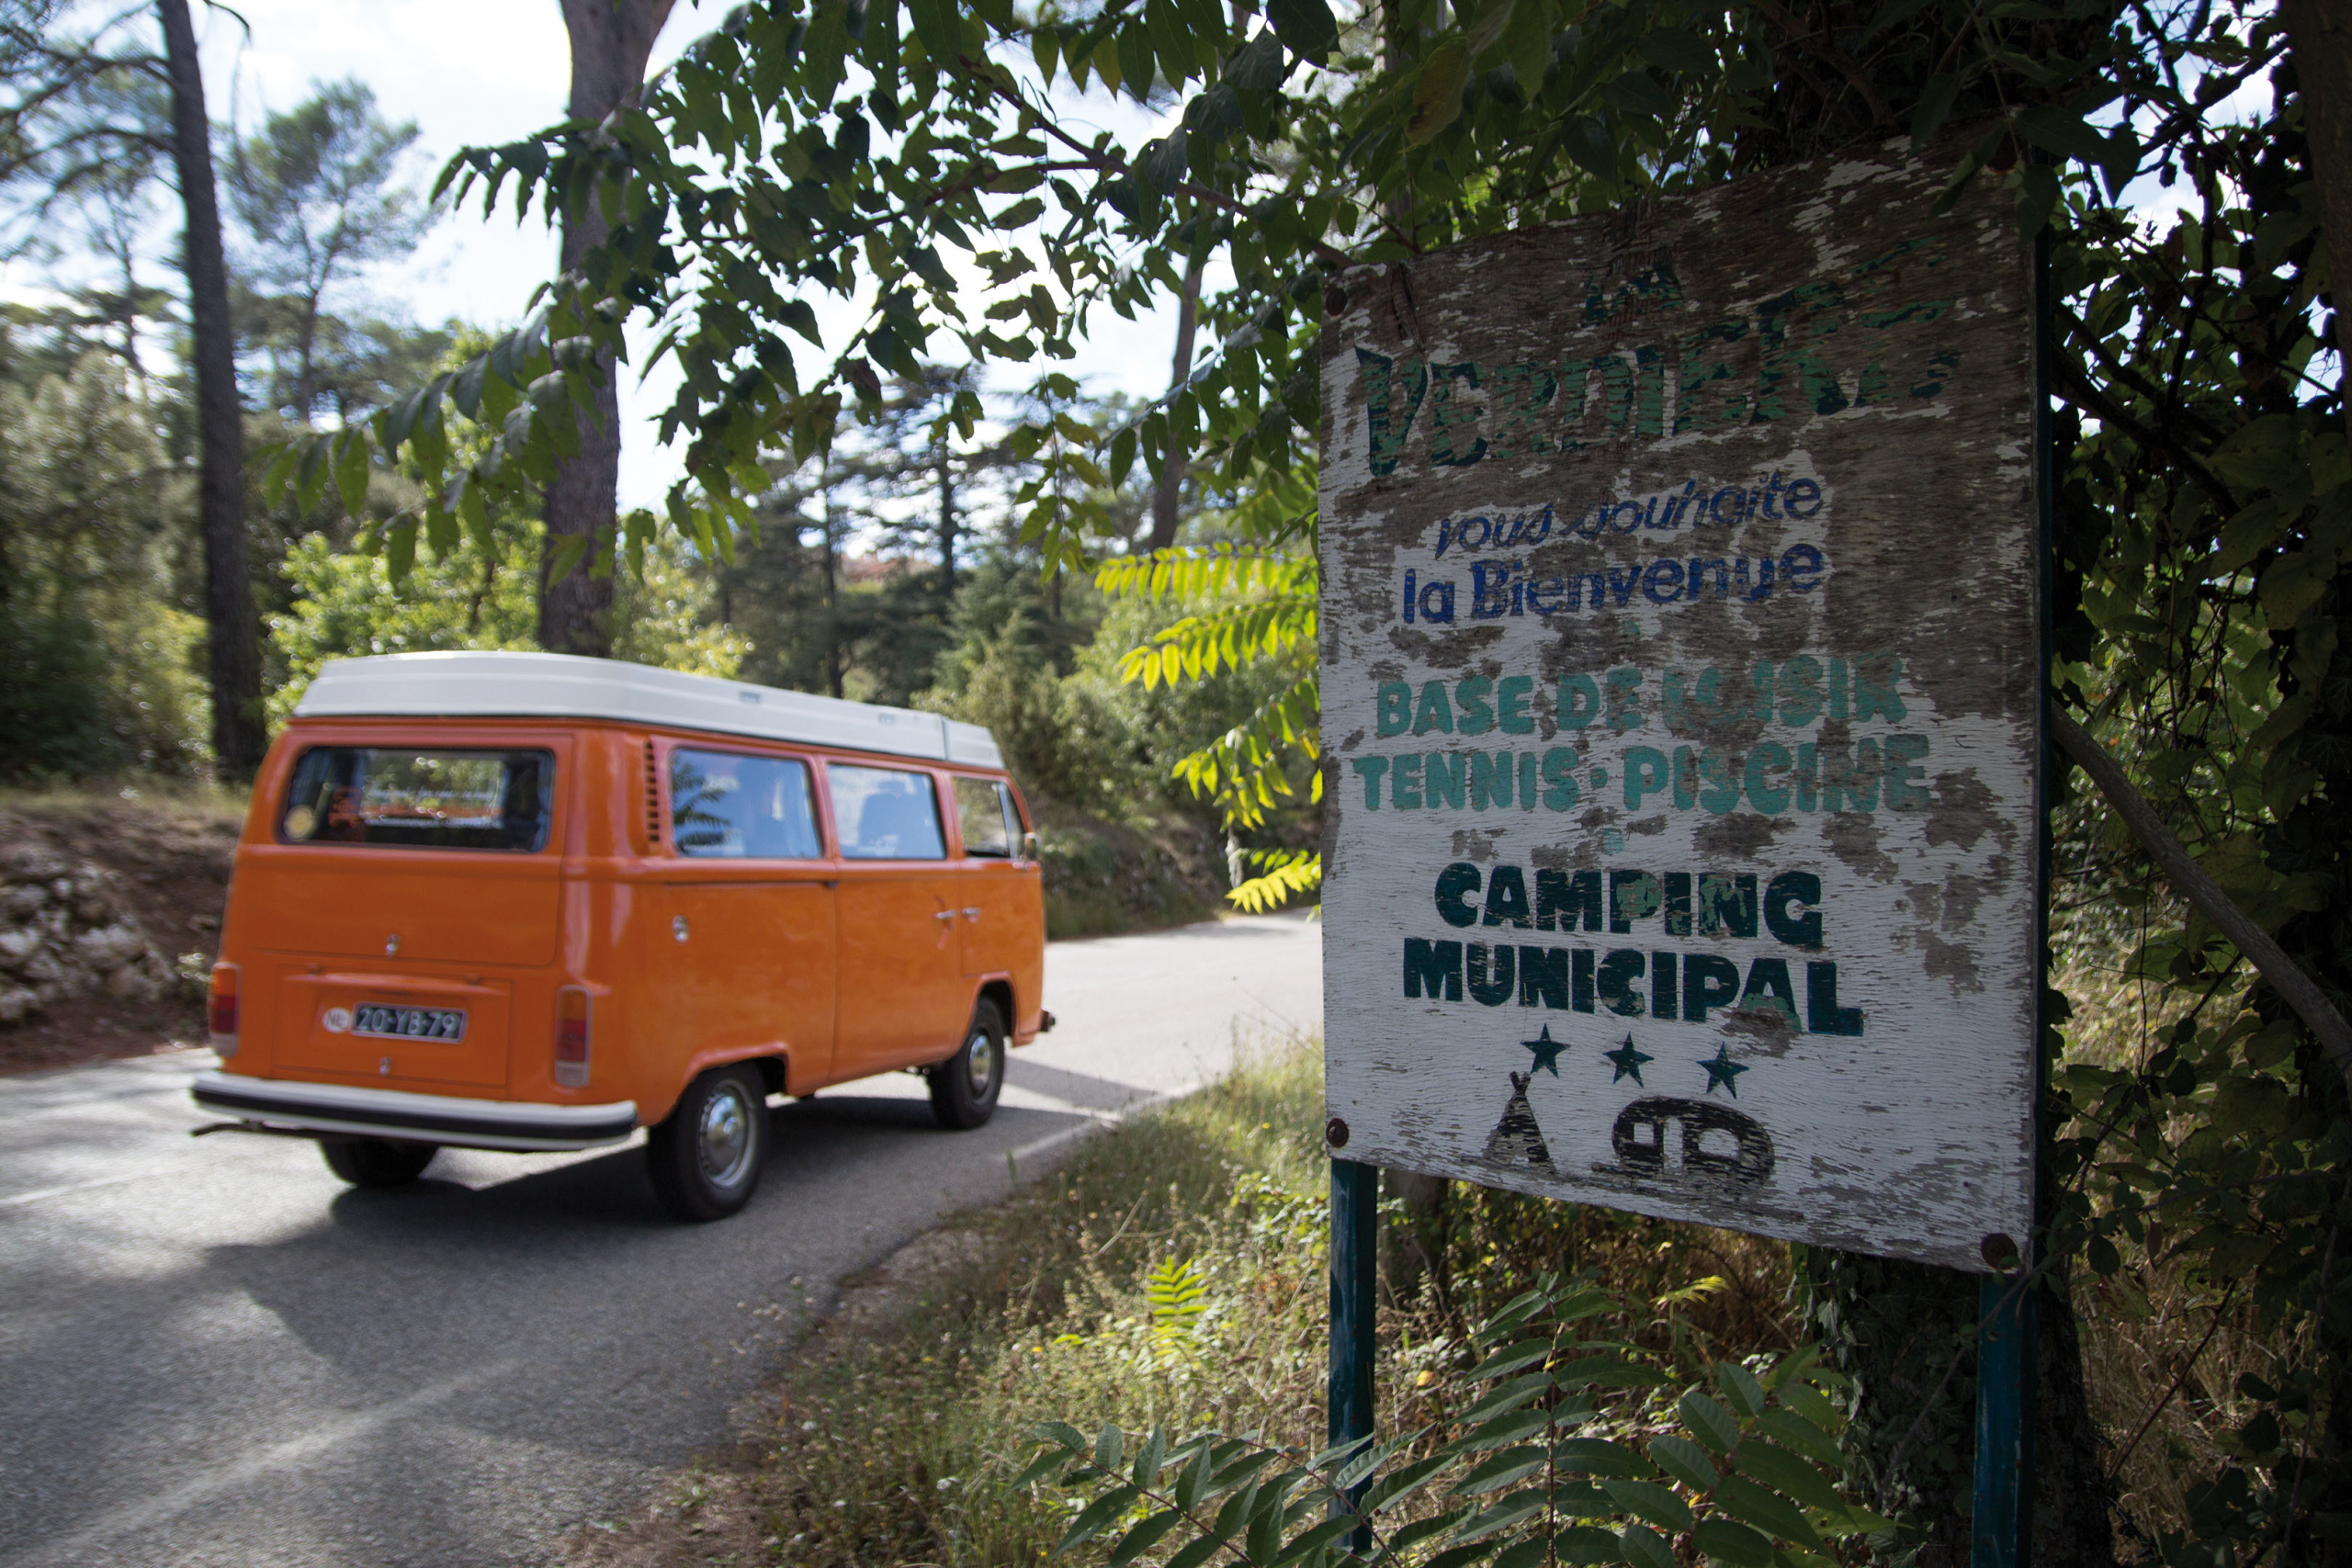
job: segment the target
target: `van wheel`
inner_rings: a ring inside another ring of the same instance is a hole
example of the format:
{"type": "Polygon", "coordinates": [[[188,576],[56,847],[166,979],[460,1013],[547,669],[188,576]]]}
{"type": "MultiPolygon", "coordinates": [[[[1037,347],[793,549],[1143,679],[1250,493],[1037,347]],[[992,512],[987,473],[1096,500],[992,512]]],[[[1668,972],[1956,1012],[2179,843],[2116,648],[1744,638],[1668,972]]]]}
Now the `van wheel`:
{"type": "Polygon", "coordinates": [[[355,1187],[375,1189],[402,1186],[416,1181],[438,1152],[437,1145],[368,1138],[322,1139],[318,1144],[325,1162],[336,1176],[355,1187]]]}
{"type": "Polygon", "coordinates": [[[675,1218],[692,1223],[714,1221],[736,1213],[747,1203],[758,1183],[767,1151],[769,1133],[764,1088],[755,1068],[739,1066],[715,1068],[699,1076],[684,1091],[670,1117],[650,1130],[647,1150],[650,1180],[661,1204],[675,1218]]]}
{"type": "Polygon", "coordinates": [[[964,1043],[956,1055],[929,1070],[930,1096],[937,1122],[944,1128],[963,1130],[979,1127],[990,1119],[1003,1087],[1006,1068],[1005,1027],[993,1002],[983,1000],[978,1005],[964,1043]]]}

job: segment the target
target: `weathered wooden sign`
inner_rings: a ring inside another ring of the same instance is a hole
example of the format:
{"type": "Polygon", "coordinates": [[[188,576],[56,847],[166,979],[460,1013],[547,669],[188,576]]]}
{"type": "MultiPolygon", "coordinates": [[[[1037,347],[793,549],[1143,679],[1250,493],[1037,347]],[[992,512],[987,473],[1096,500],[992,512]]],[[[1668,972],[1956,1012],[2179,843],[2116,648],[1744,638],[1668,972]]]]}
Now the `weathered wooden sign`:
{"type": "Polygon", "coordinates": [[[2039,621],[2028,257],[1989,175],[1941,220],[1927,216],[1950,168],[1889,152],[1801,165],[1616,216],[1561,223],[1341,275],[1326,297],[1322,506],[1327,1099],[1346,1158],[1873,1253],[1980,1269],[1984,1237],[2030,1234],[2038,936],[2039,621]]]}

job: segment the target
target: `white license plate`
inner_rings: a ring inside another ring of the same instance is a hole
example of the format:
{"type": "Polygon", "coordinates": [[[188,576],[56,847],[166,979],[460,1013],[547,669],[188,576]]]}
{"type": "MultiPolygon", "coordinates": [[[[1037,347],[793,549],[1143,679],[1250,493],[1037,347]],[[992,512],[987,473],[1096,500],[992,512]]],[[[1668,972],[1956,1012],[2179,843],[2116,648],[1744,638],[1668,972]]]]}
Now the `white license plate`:
{"type": "Polygon", "coordinates": [[[444,1042],[462,1041],[468,1015],[464,1010],[397,1006],[382,1004],[362,1004],[355,1008],[351,1033],[361,1036],[444,1042]]]}

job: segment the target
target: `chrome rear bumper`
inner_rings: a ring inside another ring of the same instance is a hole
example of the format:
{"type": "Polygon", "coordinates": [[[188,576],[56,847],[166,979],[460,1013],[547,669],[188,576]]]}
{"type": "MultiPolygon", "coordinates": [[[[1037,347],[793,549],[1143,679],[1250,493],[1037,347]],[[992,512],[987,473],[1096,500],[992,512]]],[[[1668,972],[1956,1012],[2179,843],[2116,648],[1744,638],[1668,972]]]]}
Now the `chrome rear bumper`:
{"type": "Polygon", "coordinates": [[[197,1103],[208,1111],[273,1129],[399,1139],[448,1146],[517,1151],[573,1151],[624,1142],[638,1127],[635,1102],[577,1106],[475,1100],[345,1086],[261,1078],[209,1070],[198,1076],[191,1092],[197,1103]]]}

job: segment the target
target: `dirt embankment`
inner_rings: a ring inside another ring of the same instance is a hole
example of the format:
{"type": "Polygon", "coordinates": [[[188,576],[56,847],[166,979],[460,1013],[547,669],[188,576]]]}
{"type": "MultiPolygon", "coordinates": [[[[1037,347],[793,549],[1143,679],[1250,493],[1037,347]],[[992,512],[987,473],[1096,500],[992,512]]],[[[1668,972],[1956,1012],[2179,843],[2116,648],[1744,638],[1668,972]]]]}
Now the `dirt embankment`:
{"type": "Polygon", "coordinates": [[[0,801],[0,1075],[143,1054],[203,1040],[200,979],[214,955],[240,821],[227,807],[95,794],[0,801]]]}

